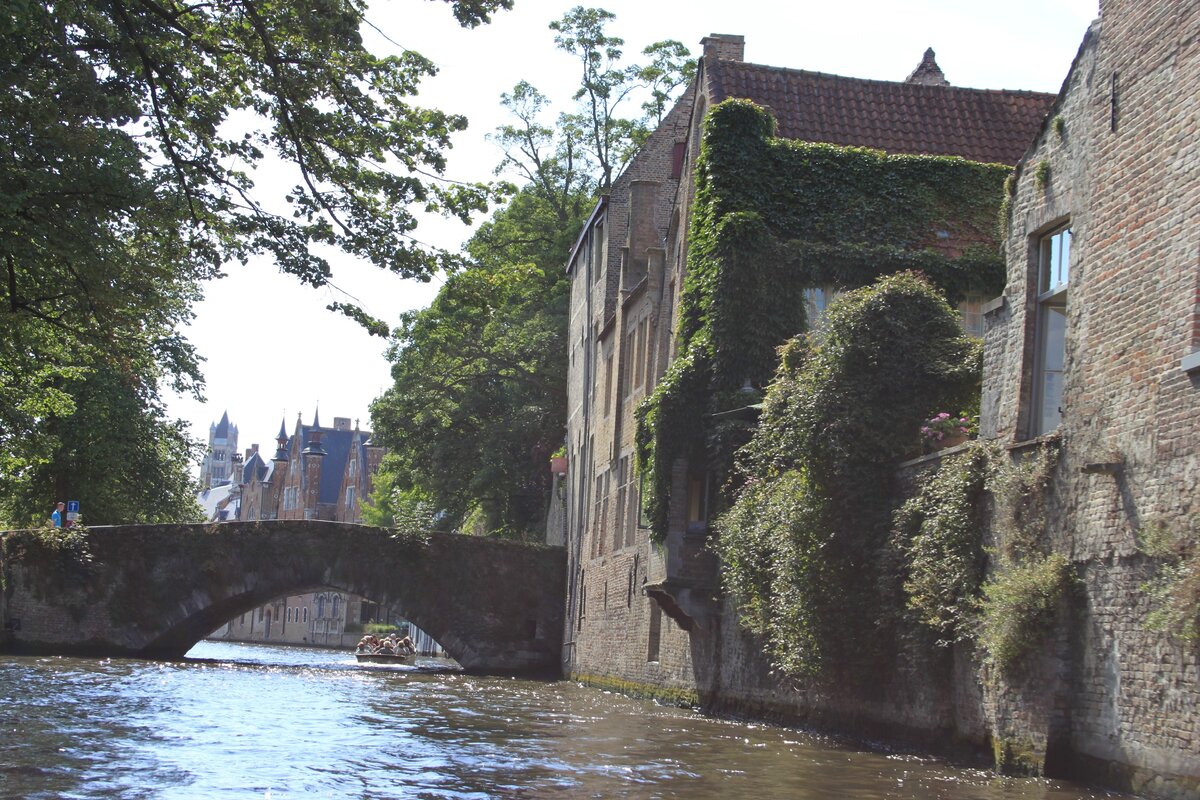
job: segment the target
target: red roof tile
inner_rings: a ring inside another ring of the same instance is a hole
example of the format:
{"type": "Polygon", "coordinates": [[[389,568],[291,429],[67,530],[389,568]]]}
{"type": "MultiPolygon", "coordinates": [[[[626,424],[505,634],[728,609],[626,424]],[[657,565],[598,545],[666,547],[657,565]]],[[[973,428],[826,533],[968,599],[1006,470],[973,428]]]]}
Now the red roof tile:
{"type": "Polygon", "coordinates": [[[1024,91],[990,90],[869,80],[738,62],[715,60],[706,65],[710,94],[715,102],[730,98],[745,98],[769,108],[778,120],[778,136],[799,140],[875,148],[894,153],[961,156],[974,161],[1015,165],[1031,144],[1056,95],[1024,91]]]}

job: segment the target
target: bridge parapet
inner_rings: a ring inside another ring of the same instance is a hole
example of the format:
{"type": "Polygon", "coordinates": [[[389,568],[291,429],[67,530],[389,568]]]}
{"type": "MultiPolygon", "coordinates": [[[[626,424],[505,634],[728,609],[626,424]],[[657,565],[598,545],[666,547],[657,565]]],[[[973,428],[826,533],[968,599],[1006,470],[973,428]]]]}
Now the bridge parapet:
{"type": "Polygon", "coordinates": [[[200,525],[152,525],[89,528],[76,549],[55,548],[35,532],[6,532],[0,556],[6,588],[0,611],[5,631],[0,650],[176,659],[226,621],[280,596],[329,587],[398,606],[412,621],[435,638],[469,672],[558,674],[566,580],[564,549],[435,532],[421,541],[397,539],[386,529],[324,521],[267,521],[200,525]]]}

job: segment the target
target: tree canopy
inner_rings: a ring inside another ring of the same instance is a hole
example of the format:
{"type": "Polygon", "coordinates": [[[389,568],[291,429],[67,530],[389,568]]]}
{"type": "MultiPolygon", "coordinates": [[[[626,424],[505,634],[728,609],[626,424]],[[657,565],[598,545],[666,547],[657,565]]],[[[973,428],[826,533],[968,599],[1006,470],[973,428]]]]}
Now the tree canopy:
{"type": "MultiPolygon", "coordinates": [[[[160,477],[173,487],[188,467],[180,430],[165,420],[159,393],[166,386],[198,393],[201,382],[198,356],[176,330],[189,319],[202,281],[217,275],[224,264],[263,254],[308,285],[327,283],[332,271],[317,246],[333,246],[404,276],[424,279],[457,262],[457,256],[426,248],[412,238],[416,208],[466,217],[487,204],[492,187],[436,181],[450,134],[466,125],[461,116],[415,106],[408,101],[434,65],[414,52],[378,57],[364,47],[360,31],[367,5],[351,0],[233,0],[194,4],[175,0],[78,0],[63,4],[36,1],[9,4],[0,15],[0,82],[0,374],[0,512],[13,522],[37,517],[20,497],[48,505],[73,482],[79,464],[98,464],[131,440],[99,423],[118,408],[149,425],[131,461],[168,456],[179,473],[160,477]],[[280,198],[255,192],[253,169],[269,158],[291,163],[296,184],[280,198]],[[78,428],[87,412],[87,437],[78,428]]],[[[168,513],[186,517],[193,509],[169,501],[151,512],[128,490],[129,503],[111,503],[114,522],[168,513]]],[[[512,0],[449,0],[456,19],[469,28],[512,0]]],[[[333,307],[384,333],[387,328],[350,304],[333,307]]]]}
{"type": "Polygon", "coordinates": [[[623,41],[605,32],[614,15],[602,9],[575,7],[551,25],[557,46],[577,57],[583,70],[574,110],[547,121],[552,101],[525,80],[500,99],[513,118],[491,137],[506,153],[496,173],[517,177],[523,187],[475,233],[465,247],[468,267],[450,276],[429,308],[403,316],[389,352],[394,383],[371,407],[375,434],[391,451],[376,487],[375,508],[397,510],[428,501],[444,512],[443,524],[511,536],[539,535],[550,495],[549,455],[561,446],[565,435],[567,353],[568,281],[563,265],[598,193],[606,192],[676,89],[695,67],[679,42],[659,42],[645,49],[650,66],[621,66],[623,41]],[[642,96],[648,97],[641,117],[620,116],[642,96]]]}

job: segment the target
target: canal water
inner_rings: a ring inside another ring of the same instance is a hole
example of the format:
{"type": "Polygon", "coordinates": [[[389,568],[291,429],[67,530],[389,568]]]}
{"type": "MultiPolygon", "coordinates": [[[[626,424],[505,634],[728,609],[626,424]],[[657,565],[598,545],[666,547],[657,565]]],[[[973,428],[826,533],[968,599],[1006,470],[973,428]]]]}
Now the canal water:
{"type": "Polygon", "coordinates": [[[545,683],[357,665],[348,653],[202,641],[180,662],[23,657],[0,657],[0,798],[711,798],[820,798],[988,800],[1068,800],[1114,796],[1062,783],[1003,778],[918,757],[867,752],[824,738],[784,728],[717,720],[564,682],[545,683]]]}

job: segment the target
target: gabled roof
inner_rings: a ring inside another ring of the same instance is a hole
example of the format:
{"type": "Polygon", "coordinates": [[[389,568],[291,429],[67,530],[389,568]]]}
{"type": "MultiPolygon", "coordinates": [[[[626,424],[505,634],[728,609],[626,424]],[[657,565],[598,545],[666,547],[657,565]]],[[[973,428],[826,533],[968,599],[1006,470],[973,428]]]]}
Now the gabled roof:
{"type": "MultiPolygon", "coordinates": [[[[360,437],[364,440],[370,437],[370,431],[337,430],[337,429],[302,424],[297,426],[298,441],[304,442],[308,440],[313,429],[317,428],[321,434],[321,446],[326,453],[321,457],[318,502],[322,504],[336,504],[339,499],[342,479],[346,464],[353,447],[357,444],[356,437],[360,437]]],[[[306,485],[307,471],[301,470],[301,486],[306,485]]]]}
{"type": "Polygon", "coordinates": [[[960,156],[975,161],[1014,165],[1020,160],[1055,98],[1052,94],[1022,91],[970,89],[950,86],[870,80],[715,59],[705,65],[709,91],[714,103],[729,98],[747,98],[770,109],[778,121],[777,135],[786,138],[848,146],[865,146],[893,153],[960,156]]]}
{"type": "Polygon", "coordinates": [[[265,461],[256,450],[243,466],[241,481],[243,484],[251,482],[252,480],[263,481],[267,479],[272,471],[273,465],[265,461]]]}

